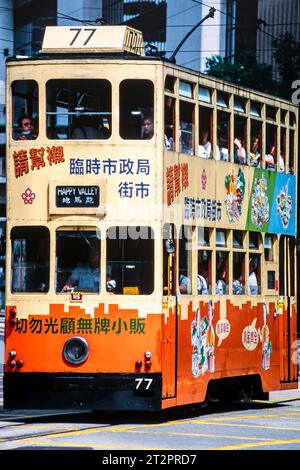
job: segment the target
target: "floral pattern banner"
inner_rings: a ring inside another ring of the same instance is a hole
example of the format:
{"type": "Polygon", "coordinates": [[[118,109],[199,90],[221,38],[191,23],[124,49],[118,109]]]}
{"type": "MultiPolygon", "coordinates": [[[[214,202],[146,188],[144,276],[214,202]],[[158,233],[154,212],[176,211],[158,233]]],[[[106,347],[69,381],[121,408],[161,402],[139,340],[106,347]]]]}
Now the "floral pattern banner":
{"type": "Polygon", "coordinates": [[[246,230],[273,233],[281,233],[287,235],[295,235],[296,231],[295,222],[296,199],[295,176],[291,175],[283,174],[267,170],[255,169],[249,203],[246,230]]]}

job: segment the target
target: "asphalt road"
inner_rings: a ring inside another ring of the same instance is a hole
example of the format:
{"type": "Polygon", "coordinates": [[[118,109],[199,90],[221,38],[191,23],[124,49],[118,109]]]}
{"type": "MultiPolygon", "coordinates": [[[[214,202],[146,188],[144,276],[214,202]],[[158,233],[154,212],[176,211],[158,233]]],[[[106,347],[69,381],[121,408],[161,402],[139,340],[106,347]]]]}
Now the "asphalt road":
{"type": "Polygon", "coordinates": [[[17,449],[43,450],[48,449],[94,450],[127,451],[145,450],[161,454],[167,451],[216,450],[300,450],[300,390],[273,393],[270,402],[256,402],[240,404],[232,404],[222,408],[219,404],[205,408],[189,407],[152,414],[140,413],[117,413],[55,414],[50,411],[41,413],[25,411],[21,412],[8,412],[0,409],[0,450],[17,449]]]}

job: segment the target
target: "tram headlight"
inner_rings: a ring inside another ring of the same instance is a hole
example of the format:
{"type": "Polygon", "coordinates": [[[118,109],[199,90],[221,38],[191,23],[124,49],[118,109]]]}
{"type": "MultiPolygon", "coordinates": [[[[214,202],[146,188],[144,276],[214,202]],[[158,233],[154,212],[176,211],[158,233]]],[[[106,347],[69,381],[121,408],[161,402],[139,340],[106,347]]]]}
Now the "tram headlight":
{"type": "Polygon", "coordinates": [[[80,337],[73,337],[68,340],[64,345],[63,354],[66,361],[72,364],[82,364],[87,358],[89,354],[89,347],[87,342],[84,338],[80,337]]]}

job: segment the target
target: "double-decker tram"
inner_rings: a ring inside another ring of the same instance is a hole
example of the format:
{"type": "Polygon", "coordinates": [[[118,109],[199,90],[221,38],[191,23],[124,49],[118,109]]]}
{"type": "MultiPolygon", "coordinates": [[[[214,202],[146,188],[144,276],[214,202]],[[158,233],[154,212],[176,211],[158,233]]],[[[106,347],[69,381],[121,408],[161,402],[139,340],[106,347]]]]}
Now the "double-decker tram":
{"type": "Polygon", "coordinates": [[[204,401],[208,397],[266,397],[269,391],[297,387],[296,312],[296,260],[297,140],[298,119],[297,108],[287,101],[235,86],[182,67],[157,57],[145,55],[142,34],[128,27],[50,27],[46,29],[42,51],[33,58],[11,58],[7,63],[7,237],[4,402],[8,408],[60,408],[123,410],[156,410],[204,401]]]}

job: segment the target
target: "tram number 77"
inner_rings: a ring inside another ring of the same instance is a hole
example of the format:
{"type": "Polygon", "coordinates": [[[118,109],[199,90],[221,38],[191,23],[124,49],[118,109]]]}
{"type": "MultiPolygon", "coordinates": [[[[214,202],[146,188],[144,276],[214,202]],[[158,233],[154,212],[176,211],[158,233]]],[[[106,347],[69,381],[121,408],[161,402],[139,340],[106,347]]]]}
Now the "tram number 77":
{"type": "Polygon", "coordinates": [[[69,45],[73,45],[81,32],[90,32],[90,33],[83,44],[83,46],[87,45],[90,40],[94,34],[96,30],[96,28],[70,28],[70,31],[74,31],[76,32],[72,40],[69,45]]]}
{"type": "Polygon", "coordinates": [[[136,378],[135,380],[136,384],[135,386],[136,390],[142,389],[149,390],[150,387],[153,381],[153,378],[136,378]],[[145,384],[145,389],[144,387],[145,384]]]}

